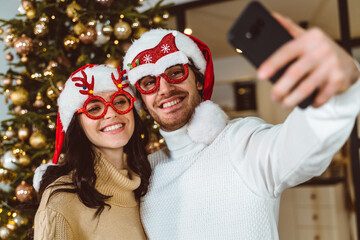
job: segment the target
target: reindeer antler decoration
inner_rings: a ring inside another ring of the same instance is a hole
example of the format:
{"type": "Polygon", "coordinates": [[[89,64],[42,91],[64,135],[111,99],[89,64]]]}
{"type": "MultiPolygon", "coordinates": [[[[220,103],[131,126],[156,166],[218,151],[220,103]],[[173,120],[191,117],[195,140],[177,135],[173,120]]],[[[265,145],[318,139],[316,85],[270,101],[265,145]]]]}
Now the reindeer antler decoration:
{"type": "Polygon", "coordinates": [[[92,78],[91,83],[88,83],[87,80],[87,76],[83,69],[82,71],[81,69],[81,75],[82,73],[83,77],[74,77],[73,76],[72,81],[77,82],[75,81],[79,81],[82,83],[75,83],[75,86],[80,87],[84,90],[79,90],[80,93],[84,95],[91,95],[93,94],[94,84],[94,76],[92,76],[92,78]]]}
{"type": "Polygon", "coordinates": [[[126,71],[127,70],[120,71],[120,67],[118,64],[117,69],[117,71],[119,75],[118,79],[117,80],[112,72],[111,75],[113,81],[116,86],[120,89],[128,87],[128,84],[122,84],[123,79],[124,80],[127,80],[126,71]]]}

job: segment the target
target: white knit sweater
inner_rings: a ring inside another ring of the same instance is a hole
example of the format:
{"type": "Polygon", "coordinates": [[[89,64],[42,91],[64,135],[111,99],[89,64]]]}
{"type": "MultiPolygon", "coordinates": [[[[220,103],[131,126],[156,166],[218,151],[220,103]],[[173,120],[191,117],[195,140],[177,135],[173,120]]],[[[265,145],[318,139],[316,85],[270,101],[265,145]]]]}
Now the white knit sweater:
{"type": "Polygon", "coordinates": [[[219,119],[219,115],[223,115],[217,106],[208,100],[197,108],[192,121],[187,125],[173,132],[161,132],[169,147],[149,156],[154,170],[149,191],[141,203],[141,216],[146,233],[150,239],[159,240],[179,239],[190,240],[214,239],[218,240],[263,240],[278,239],[277,223],[281,193],[287,188],[294,186],[322,173],[328,166],[334,153],[341,147],[349,136],[360,107],[360,80],[346,92],[347,93],[333,97],[327,104],[318,109],[309,108],[305,110],[295,109],[282,125],[270,125],[257,118],[244,118],[227,122],[226,118],[219,119]]]}

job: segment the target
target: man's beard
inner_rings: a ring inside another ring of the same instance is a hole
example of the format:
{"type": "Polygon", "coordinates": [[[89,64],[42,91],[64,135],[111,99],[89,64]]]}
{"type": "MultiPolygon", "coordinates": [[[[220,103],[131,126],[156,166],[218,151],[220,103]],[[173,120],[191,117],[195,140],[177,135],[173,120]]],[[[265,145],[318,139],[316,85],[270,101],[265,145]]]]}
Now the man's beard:
{"type": "MultiPolygon", "coordinates": [[[[157,113],[150,110],[149,113],[158,124],[159,124],[161,129],[168,132],[177,130],[178,129],[182,127],[189,122],[189,121],[194,113],[196,107],[201,103],[201,99],[200,95],[195,95],[188,104],[180,109],[176,110],[175,114],[175,117],[164,118],[164,117],[161,118],[157,113]],[[176,113],[177,111],[178,113],[177,115],[176,113]]],[[[169,98],[178,94],[178,92],[174,92],[168,95],[167,98],[169,98]]],[[[182,101],[188,100],[189,95],[186,95],[184,99],[182,101]]],[[[180,103],[183,104],[187,104],[184,102],[180,103]]],[[[157,101],[155,102],[159,102],[161,101],[157,101]]]]}

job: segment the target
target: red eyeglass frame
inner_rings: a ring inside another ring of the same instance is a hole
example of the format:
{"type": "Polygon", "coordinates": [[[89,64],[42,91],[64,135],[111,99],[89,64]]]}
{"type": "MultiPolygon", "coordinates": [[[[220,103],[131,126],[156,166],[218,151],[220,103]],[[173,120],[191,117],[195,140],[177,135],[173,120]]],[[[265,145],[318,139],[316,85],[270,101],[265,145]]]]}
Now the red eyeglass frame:
{"type": "Polygon", "coordinates": [[[89,95],[88,99],[84,102],[83,107],[76,112],[79,113],[84,113],[88,118],[96,120],[97,119],[103,118],[107,112],[108,108],[108,106],[111,106],[113,110],[120,114],[125,114],[131,111],[133,107],[136,100],[137,99],[127,92],[122,90],[119,90],[112,95],[110,101],[106,101],[101,97],[99,96],[89,95]],[[98,116],[94,116],[89,114],[87,110],[86,112],[86,107],[89,102],[94,100],[98,100],[102,102],[104,104],[105,108],[102,114],[98,116]],[[124,111],[119,111],[113,104],[113,102],[116,96],[118,96],[119,95],[126,95],[130,101],[130,105],[128,109],[124,111]]]}
{"type": "Polygon", "coordinates": [[[188,64],[186,63],[187,64],[182,64],[184,67],[184,75],[182,78],[174,80],[165,75],[165,73],[161,73],[160,75],[155,76],[156,82],[156,83],[154,88],[148,91],[142,90],[139,84],[139,79],[135,84],[135,85],[137,89],[141,94],[146,94],[144,95],[150,94],[154,92],[159,88],[160,82],[160,76],[164,78],[167,82],[174,84],[177,84],[184,81],[188,77],[189,73],[188,68],[188,64]]]}

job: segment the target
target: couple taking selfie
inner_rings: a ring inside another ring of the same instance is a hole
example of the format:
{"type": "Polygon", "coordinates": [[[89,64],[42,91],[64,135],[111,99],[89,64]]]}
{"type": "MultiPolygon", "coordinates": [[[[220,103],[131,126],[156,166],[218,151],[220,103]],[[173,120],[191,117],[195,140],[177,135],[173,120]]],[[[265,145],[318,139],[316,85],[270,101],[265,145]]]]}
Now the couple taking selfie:
{"type": "Polygon", "coordinates": [[[350,56],[319,29],[304,30],[286,18],[275,13],[275,17],[294,38],[271,55],[258,69],[258,79],[269,79],[286,64],[296,59],[287,70],[272,87],[271,98],[286,107],[295,107],[317,89],[318,93],[311,106],[304,109],[294,108],[283,124],[271,125],[258,118],[250,117],[229,120],[226,114],[217,105],[210,101],[214,83],[214,75],[211,54],[207,46],[198,39],[173,30],[155,29],[143,34],[140,39],[134,41],[124,57],[123,70],[101,65],[87,65],[74,72],[67,81],[58,101],[59,109],[54,163],[56,163],[62,146],[66,149],[65,158],[62,163],[49,166],[44,171],[39,190],[41,201],[35,217],[34,239],[152,239],[159,240],[182,239],[238,239],[267,240],[278,239],[277,225],[281,193],[286,189],[295,186],[321,174],[330,163],[333,155],[338,151],[348,138],[360,109],[360,72],[357,64],[350,56]],[[141,135],[144,131],[144,126],[137,113],[140,108],[145,109],[160,126],[160,132],[168,146],[148,156],[145,151],[145,142],[141,135]]]}

